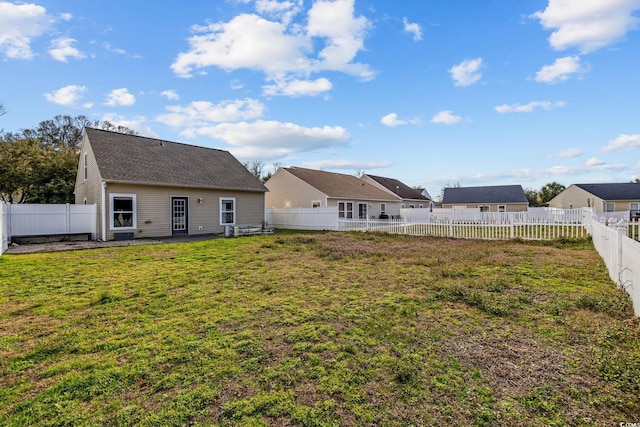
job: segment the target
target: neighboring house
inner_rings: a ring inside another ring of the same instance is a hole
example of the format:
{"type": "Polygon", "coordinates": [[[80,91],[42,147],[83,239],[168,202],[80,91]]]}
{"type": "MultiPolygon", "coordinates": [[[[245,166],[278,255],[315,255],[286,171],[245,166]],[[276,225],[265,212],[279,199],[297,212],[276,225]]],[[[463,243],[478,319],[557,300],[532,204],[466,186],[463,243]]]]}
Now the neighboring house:
{"type": "Polygon", "coordinates": [[[182,234],[211,234],[225,232],[225,226],[245,224],[260,224],[264,219],[264,196],[266,189],[240,162],[227,151],[200,147],[156,139],[89,128],[85,128],[74,192],[76,204],[98,204],[98,238],[105,240],[158,237],[182,234]]]}
{"type": "Polygon", "coordinates": [[[481,212],[519,212],[528,210],[528,200],[521,185],[504,185],[502,186],[464,187],[445,188],[442,204],[442,208],[454,208],[458,207],[471,208],[479,208],[481,212]]]}
{"type": "Polygon", "coordinates": [[[632,217],[637,216],[640,209],[640,183],[604,183],[600,184],[573,184],[568,187],[549,202],[549,206],[566,209],[586,207],[591,207],[595,208],[596,213],[611,212],[629,211],[632,217]]]}
{"type": "Polygon", "coordinates": [[[390,218],[400,216],[401,198],[365,181],[361,180],[355,176],[297,167],[288,167],[279,169],[265,184],[269,191],[266,195],[266,208],[307,208],[338,207],[338,218],[353,219],[378,218],[386,216],[390,218]]]}
{"type": "Polygon", "coordinates": [[[360,179],[364,181],[372,184],[401,198],[401,208],[428,208],[432,206],[430,198],[422,194],[427,190],[419,189],[415,189],[408,186],[402,182],[396,179],[383,177],[367,174],[363,174],[360,179]]]}

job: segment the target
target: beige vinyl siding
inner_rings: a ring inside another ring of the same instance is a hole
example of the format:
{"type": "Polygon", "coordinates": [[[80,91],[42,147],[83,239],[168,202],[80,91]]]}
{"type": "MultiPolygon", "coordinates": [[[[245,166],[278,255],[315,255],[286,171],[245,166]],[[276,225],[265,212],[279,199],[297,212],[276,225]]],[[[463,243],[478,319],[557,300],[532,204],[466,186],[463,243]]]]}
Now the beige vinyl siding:
{"type": "Polygon", "coordinates": [[[358,203],[368,203],[368,217],[370,218],[374,215],[377,219],[381,213],[380,208],[381,203],[386,203],[386,213],[390,218],[392,217],[400,216],[401,205],[399,201],[385,201],[387,200],[378,201],[342,198],[332,198],[327,200],[327,207],[337,207],[339,202],[345,201],[346,202],[353,202],[354,206],[354,218],[357,218],[358,214],[358,203]]]}
{"type": "MultiPolygon", "coordinates": [[[[467,208],[472,209],[480,208],[480,206],[489,206],[489,212],[499,212],[499,206],[505,206],[505,212],[519,212],[528,211],[528,203],[499,203],[495,204],[491,203],[485,204],[463,204],[465,205],[457,204],[455,206],[463,206],[467,208]]],[[[443,204],[442,207],[444,209],[450,209],[455,208],[453,204],[443,204]]]]}
{"type": "Polygon", "coordinates": [[[312,208],[312,201],[321,201],[321,207],[327,207],[327,198],[325,194],[283,169],[279,169],[265,184],[269,191],[265,194],[266,208],[312,208]]]}
{"type": "MultiPolygon", "coordinates": [[[[552,207],[564,209],[588,207],[594,207],[596,212],[599,213],[603,212],[603,200],[577,186],[572,184],[549,202],[549,206],[552,207]]],[[[628,207],[623,210],[628,210],[628,207]]]]}
{"type": "Polygon", "coordinates": [[[107,240],[113,240],[116,232],[134,232],[134,238],[160,237],[172,235],[171,214],[171,197],[188,197],[188,234],[192,235],[203,234],[214,234],[223,233],[225,227],[220,225],[219,202],[221,197],[235,198],[236,224],[261,224],[264,219],[264,193],[249,192],[224,191],[171,187],[109,183],[106,190],[107,214],[107,240]],[[109,210],[111,194],[136,194],[136,207],[137,227],[133,230],[128,229],[120,231],[111,229],[112,214],[109,210]],[[202,203],[198,203],[198,199],[202,199],[202,203]]]}
{"type": "Polygon", "coordinates": [[[85,134],[82,144],[76,178],[76,182],[74,190],[75,204],[82,204],[86,197],[87,204],[97,204],[97,235],[100,239],[102,235],[100,216],[101,212],[102,179],[89,141],[85,134]],[[87,153],[87,180],[84,180],[84,154],[87,153]]]}

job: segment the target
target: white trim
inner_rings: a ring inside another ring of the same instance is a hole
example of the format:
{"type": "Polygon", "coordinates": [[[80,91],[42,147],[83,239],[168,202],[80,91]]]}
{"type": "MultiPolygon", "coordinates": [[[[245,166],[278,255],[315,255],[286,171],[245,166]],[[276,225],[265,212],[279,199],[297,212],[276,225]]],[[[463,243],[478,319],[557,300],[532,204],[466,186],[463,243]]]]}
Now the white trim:
{"type": "Polygon", "coordinates": [[[498,212],[506,212],[507,210],[506,205],[498,205],[498,212]]]}
{"type": "Polygon", "coordinates": [[[236,198],[234,197],[219,197],[219,221],[220,225],[224,226],[225,225],[236,225],[237,219],[236,213],[237,211],[236,198]],[[233,205],[233,209],[232,213],[233,217],[233,221],[229,223],[223,222],[223,208],[223,201],[230,201],[228,200],[232,201],[233,205]]]}
{"type": "Polygon", "coordinates": [[[364,202],[359,202],[358,205],[358,219],[367,219],[368,217],[368,203],[364,202]],[[364,216],[361,216],[361,206],[364,206],[364,216]]]}
{"type": "Polygon", "coordinates": [[[107,183],[103,181],[101,187],[101,222],[102,240],[105,241],[107,240],[106,219],[107,212],[106,205],[106,191],[107,183]]]}
{"type": "Polygon", "coordinates": [[[189,196],[185,195],[169,195],[169,231],[172,236],[174,232],[173,227],[173,198],[187,198],[185,209],[186,208],[185,212],[186,216],[187,234],[190,234],[189,226],[190,212],[190,200],[189,196]]]}
{"type": "Polygon", "coordinates": [[[314,208],[318,208],[322,207],[322,203],[321,200],[312,200],[311,203],[311,207],[314,208]],[[314,204],[317,204],[317,206],[314,206],[314,204]]]}
{"type": "Polygon", "coordinates": [[[381,202],[380,205],[380,213],[381,215],[386,214],[386,202],[381,202]]]}
{"type": "Polygon", "coordinates": [[[86,151],[85,150],[83,157],[83,177],[85,182],[88,178],[88,168],[87,161],[88,155],[86,151]]]}
{"type": "Polygon", "coordinates": [[[352,201],[339,200],[338,202],[337,200],[338,214],[338,218],[347,219],[354,219],[354,202],[352,201]],[[343,203],[344,205],[344,209],[342,212],[340,209],[340,204],[343,203]],[[347,207],[348,207],[349,203],[351,206],[351,210],[349,211],[347,207]],[[351,213],[351,217],[350,218],[346,215],[350,212],[351,213]],[[343,216],[339,215],[343,214],[343,216]]]}
{"type": "Polygon", "coordinates": [[[613,202],[604,202],[604,212],[615,212],[615,203],[613,202]],[[608,210],[608,208],[610,205],[613,209],[612,210],[608,210]]]}
{"type": "Polygon", "coordinates": [[[109,198],[109,226],[111,231],[133,230],[137,229],[137,211],[136,194],[120,193],[110,193],[109,198]],[[113,213],[114,215],[113,207],[115,198],[132,198],[132,225],[125,227],[115,227],[113,213]]]}

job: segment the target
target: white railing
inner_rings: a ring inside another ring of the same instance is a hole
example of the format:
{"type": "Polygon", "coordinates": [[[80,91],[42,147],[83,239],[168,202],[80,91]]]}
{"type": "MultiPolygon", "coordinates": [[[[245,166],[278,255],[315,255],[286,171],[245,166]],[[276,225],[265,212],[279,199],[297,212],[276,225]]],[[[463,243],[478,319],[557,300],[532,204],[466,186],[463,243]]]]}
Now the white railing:
{"type": "Polygon", "coordinates": [[[611,220],[607,223],[594,222],[592,225],[592,237],[595,248],[604,261],[608,269],[611,279],[616,283],[618,287],[625,289],[631,297],[635,314],[640,316],[640,243],[628,237],[629,231],[627,225],[622,221],[616,224],[615,220],[611,220]]]}
{"type": "Polygon", "coordinates": [[[265,209],[265,220],[268,226],[274,228],[308,230],[337,230],[338,211],[337,207],[327,207],[323,208],[271,208],[265,209]]]}
{"type": "Polygon", "coordinates": [[[8,248],[10,237],[10,224],[9,207],[10,205],[0,200],[0,255],[5,252],[8,248]]]}
{"type": "Polygon", "coordinates": [[[51,204],[10,204],[9,209],[9,238],[16,236],[40,236],[64,234],[91,233],[92,239],[96,239],[97,227],[97,205],[51,204]]]}
{"type": "Polygon", "coordinates": [[[338,231],[372,231],[419,236],[428,236],[469,239],[502,240],[516,239],[529,240],[553,240],[563,238],[588,238],[590,228],[590,216],[582,217],[580,221],[562,222],[550,221],[543,221],[539,218],[527,221],[524,216],[511,214],[497,214],[483,221],[479,219],[473,220],[456,220],[452,218],[441,220],[434,219],[426,220],[393,219],[385,220],[368,219],[348,220],[338,220],[338,231]]]}

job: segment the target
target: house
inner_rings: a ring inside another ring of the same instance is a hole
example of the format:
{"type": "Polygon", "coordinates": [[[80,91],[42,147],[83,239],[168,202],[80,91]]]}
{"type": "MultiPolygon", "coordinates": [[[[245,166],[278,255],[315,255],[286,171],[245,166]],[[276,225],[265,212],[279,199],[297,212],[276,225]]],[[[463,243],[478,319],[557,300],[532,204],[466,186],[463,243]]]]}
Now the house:
{"type": "Polygon", "coordinates": [[[549,202],[549,206],[566,209],[586,207],[591,207],[595,209],[596,213],[630,211],[630,217],[638,216],[640,205],[640,183],[602,183],[600,184],[573,184],[568,187],[549,202]]]}
{"type": "Polygon", "coordinates": [[[355,176],[318,170],[296,167],[289,167],[280,169],[264,184],[268,189],[266,196],[266,208],[309,208],[338,207],[338,218],[350,219],[378,217],[396,217],[400,215],[401,198],[355,176]]]}
{"type": "Polygon", "coordinates": [[[99,237],[103,240],[111,240],[178,235],[214,234],[224,232],[226,226],[245,224],[261,224],[264,220],[264,196],[266,189],[240,162],[227,151],[200,147],[174,142],[89,128],[85,128],[81,149],[74,193],[76,204],[97,204],[99,237]]]}
{"type": "Polygon", "coordinates": [[[408,186],[402,182],[396,179],[367,174],[363,174],[360,179],[370,183],[380,188],[400,197],[402,199],[401,204],[401,208],[428,208],[432,206],[430,197],[425,196],[423,192],[427,194],[425,189],[415,189],[408,186]]]}
{"type": "Polygon", "coordinates": [[[442,204],[442,208],[454,208],[458,207],[471,208],[479,208],[481,212],[519,212],[528,210],[528,200],[521,185],[504,185],[500,186],[462,187],[445,188],[442,204]]]}

